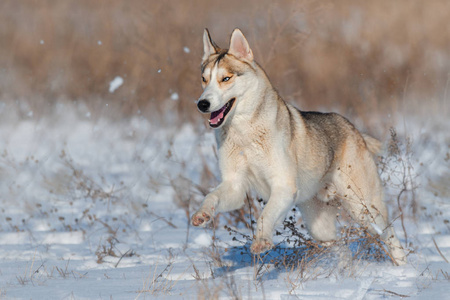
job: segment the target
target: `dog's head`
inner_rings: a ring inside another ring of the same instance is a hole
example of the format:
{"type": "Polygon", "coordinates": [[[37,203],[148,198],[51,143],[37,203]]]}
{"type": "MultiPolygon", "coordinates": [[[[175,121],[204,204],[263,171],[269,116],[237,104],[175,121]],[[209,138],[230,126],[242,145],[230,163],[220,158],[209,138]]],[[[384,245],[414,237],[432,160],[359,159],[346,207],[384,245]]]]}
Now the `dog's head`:
{"type": "Polygon", "coordinates": [[[253,58],[253,54],[245,37],[239,29],[234,30],[231,37],[229,49],[221,49],[213,42],[207,29],[205,29],[203,38],[204,50],[204,54],[202,62],[202,86],[204,90],[197,103],[199,111],[206,114],[211,114],[209,121],[210,127],[214,128],[218,128],[224,125],[232,116],[235,113],[236,107],[249,88],[249,80],[248,75],[255,72],[255,64],[253,58]]]}

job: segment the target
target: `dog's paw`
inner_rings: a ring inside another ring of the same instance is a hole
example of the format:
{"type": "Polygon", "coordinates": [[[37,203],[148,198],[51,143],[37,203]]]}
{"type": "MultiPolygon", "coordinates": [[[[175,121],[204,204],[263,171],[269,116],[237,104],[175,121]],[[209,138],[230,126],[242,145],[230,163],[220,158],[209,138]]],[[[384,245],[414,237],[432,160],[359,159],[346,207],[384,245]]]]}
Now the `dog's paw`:
{"type": "Polygon", "coordinates": [[[318,241],[319,244],[324,247],[331,247],[335,245],[336,245],[336,241],[332,240],[334,241],[318,241]]]}
{"type": "Polygon", "coordinates": [[[252,244],[250,248],[252,254],[258,254],[263,253],[267,251],[272,249],[274,246],[273,242],[267,239],[261,238],[263,239],[256,239],[252,244]]]}
{"type": "Polygon", "coordinates": [[[191,219],[191,223],[194,227],[195,226],[205,227],[211,220],[212,219],[210,214],[206,212],[201,212],[201,211],[194,214],[191,219]]]}

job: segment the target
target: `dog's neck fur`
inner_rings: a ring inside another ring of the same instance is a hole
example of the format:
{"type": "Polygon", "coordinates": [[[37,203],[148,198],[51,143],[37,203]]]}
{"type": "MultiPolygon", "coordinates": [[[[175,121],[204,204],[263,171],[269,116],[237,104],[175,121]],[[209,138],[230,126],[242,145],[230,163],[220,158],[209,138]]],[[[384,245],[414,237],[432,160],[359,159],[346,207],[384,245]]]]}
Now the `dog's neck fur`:
{"type": "Polygon", "coordinates": [[[252,62],[255,74],[252,77],[251,87],[238,102],[246,102],[245,105],[238,106],[241,103],[236,103],[236,110],[227,123],[216,131],[216,135],[219,146],[224,142],[231,130],[238,141],[233,141],[244,146],[249,141],[254,139],[254,131],[263,131],[269,133],[269,128],[276,128],[276,126],[266,126],[275,122],[279,111],[285,109],[287,104],[283,100],[273,86],[264,70],[256,62],[252,62]]]}

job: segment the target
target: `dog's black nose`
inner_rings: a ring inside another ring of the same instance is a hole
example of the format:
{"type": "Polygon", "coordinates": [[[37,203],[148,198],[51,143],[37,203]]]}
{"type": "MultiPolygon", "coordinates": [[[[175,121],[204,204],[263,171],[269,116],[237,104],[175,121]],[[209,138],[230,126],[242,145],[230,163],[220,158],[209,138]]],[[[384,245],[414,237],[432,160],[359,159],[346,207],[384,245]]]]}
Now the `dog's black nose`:
{"type": "Polygon", "coordinates": [[[209,108],[210,106],[210,102],[206,100],[201,100],[197,103],[198,109],[202,112],[206,112],[209,108]]]}

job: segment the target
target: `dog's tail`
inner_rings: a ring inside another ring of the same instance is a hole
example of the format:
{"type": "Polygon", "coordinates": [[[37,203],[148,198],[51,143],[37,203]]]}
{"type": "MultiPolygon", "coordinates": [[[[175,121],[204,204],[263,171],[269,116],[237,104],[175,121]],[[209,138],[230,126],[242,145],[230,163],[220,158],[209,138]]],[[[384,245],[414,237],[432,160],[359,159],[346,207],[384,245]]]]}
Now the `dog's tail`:
{"type": "Polygon", "coordinates": [[[377,155],[381,153],[382,149],[382,142],[366,134],[362,134],[362,136],[365,142],[368,149],[373,155],[377,155]]]}

